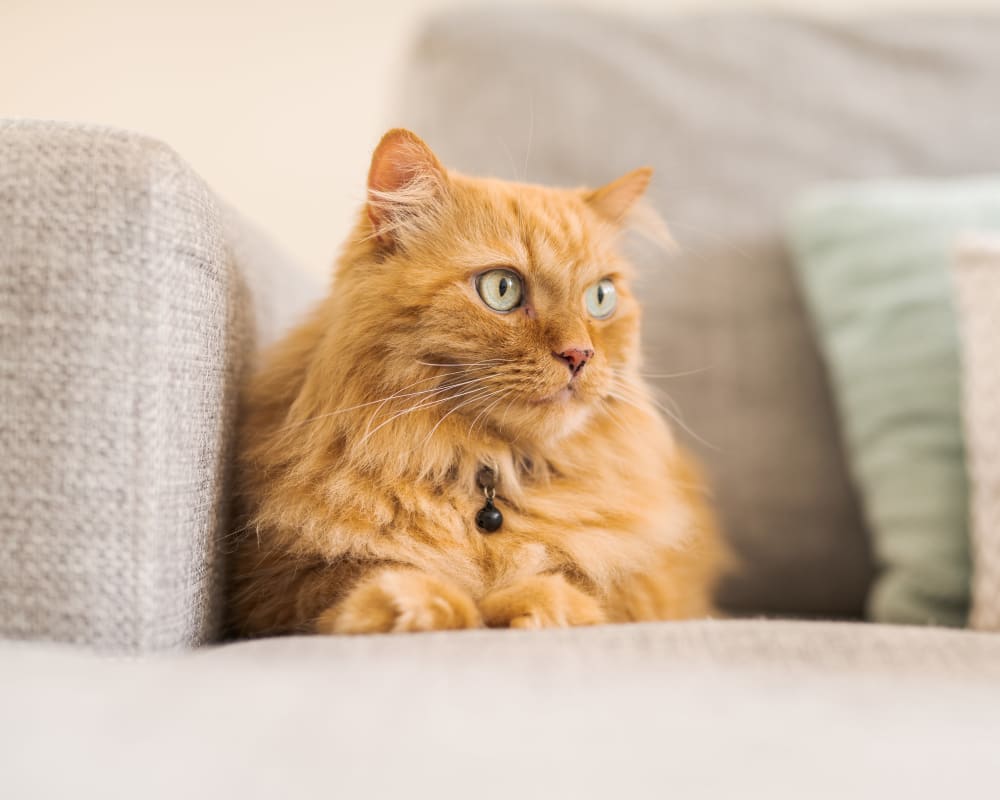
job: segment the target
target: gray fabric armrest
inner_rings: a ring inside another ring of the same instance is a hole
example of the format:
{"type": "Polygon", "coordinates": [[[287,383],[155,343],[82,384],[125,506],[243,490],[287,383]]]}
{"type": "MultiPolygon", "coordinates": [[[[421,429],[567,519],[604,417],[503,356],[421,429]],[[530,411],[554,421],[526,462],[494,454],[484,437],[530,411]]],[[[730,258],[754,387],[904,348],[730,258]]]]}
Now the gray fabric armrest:
{"type": "MultiPolygon", "coordinates": [[[[216,636],[220,617],[221,542],[227,528],[226,473],[238,385],[253,341],[254,313],[247,280],[276,284],[268,274],[286,267],[266,257],[246,270],[234,255],[236,217],[222,209],[205,185],[168,147],[147,138],[105,129],[32,122],[0,122],[0,635],[83,643],[118,652],[139,652],[203,642],[216,636]]],[[[280,300],[271,292],[263,300],[272,327],[280,300]]],[[[292,270],[284,283],[299,285],[292,270]]]]}

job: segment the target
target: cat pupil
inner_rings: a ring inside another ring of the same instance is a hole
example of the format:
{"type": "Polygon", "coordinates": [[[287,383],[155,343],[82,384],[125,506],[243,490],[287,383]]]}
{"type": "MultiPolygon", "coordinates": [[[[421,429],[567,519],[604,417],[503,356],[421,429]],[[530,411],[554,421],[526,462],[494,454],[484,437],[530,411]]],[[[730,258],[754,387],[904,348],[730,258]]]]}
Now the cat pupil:
{"type": "Polygon", "coordinates": [[[598,305],[603,304],[604,296],[605,292],[603,286],[599,284],[597,289],[597,293],[598,305]]]}
{"type": "Polygon", "coordinates": [[[505,295],[507,291],[509,282],[507,278],[502,278],[499,285],[499,292],[500,296],[505,295]]]}

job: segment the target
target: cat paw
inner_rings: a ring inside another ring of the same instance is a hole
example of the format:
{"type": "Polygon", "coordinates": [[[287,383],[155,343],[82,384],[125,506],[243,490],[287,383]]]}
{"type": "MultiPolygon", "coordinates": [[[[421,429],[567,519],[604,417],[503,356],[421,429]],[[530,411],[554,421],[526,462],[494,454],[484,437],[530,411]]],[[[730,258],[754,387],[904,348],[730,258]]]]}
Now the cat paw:
{"type": "Polygon", "coordinates": [[[486,625],[490,627],[535,628],[562,627],[599,624],[606,622],[606,615],[598,601],[571,584],[561,575],[537,575],[488,594],[479,605],[486,625]]]}
{"type": "Polygon", "coordinates": [[[408,568],[390,568],[380,570],[364,579],[341,601],[320,615],[316,624],[316,632],[324,634],[355,634],[449,630],[480,627],[482,622],[478,609],[470,596],[454,585],[417,570],[408,568]]]}

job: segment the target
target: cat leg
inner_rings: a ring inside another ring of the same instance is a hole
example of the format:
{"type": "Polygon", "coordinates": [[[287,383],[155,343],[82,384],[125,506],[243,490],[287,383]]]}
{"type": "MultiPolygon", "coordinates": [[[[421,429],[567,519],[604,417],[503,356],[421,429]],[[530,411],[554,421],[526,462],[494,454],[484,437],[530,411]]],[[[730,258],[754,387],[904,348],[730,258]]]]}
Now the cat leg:
{"type": "Polygon", "coordinates": [[[492,592],[481,601],[480,608],[486,625],[492,627],[537,628],[599,624],[606,621],[605,614],[599,601],[571,583],[561,574],[544,574],[529,577],[492,592]]]}
{"type": "Polygon", "coordinates": [[[326,634],[347,634],[405,632],[474,628],[482,625],[480,614],[471,596],[453,583],[410,567],[392,566],[376,568],[363,577],[343,598],[318,616],[315,626],[316,632],[326,634]]]}

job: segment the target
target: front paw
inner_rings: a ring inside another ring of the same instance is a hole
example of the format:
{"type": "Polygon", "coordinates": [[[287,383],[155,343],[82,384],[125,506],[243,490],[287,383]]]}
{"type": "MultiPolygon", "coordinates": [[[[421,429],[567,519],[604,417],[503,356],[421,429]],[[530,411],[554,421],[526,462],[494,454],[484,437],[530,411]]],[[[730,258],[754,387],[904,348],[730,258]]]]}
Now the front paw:
{"type": "Polygon", "coordinates": [[[560,574],[533,576],[491,593],[482,600],[480,607],[485,623],[491,627],[534,628],[559,627],[600,624],[606,621],[606,616],[599,602],[571,584],[560,574]]]}
{"type": "Polygon", "coordinates": [[[353,634],[445,630],[480,627],[482,623],[478,609],[470,596],[454,585],[412,568],[387,568],[376,571],[359,582],[344,599],[320,615],[316,624],[316,632],[327,634],[353,634]]]}

